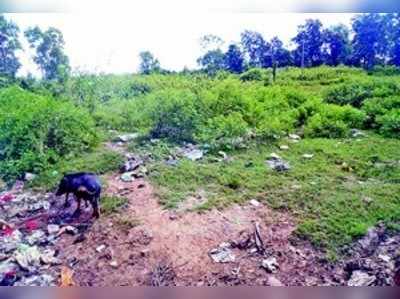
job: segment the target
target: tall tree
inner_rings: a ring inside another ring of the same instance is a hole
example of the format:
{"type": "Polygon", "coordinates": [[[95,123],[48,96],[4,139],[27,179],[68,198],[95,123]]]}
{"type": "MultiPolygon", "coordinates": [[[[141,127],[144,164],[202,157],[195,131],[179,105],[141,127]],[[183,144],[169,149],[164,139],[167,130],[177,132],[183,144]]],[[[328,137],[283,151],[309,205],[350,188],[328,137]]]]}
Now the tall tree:
{"type": "Polygon", "coordinates": [[[139,71],[139,72],[143,74],[150,74],[156,72],[160,72],[161,70],[160,64],[158,60],[154,57],[152,53],[148,51],[143,51],[139,53],[140,60],[139,71]]]}
{"type": "Polygon", "coordinates": [[[386,33],[388,44],[388,54],[390,63],[400,67],[400,13],[392,13],[384,16],[384,22],[386,25],[387,35],[386,33]]]}
{"type": "Polygon", "coordinates": [[[336,66],[341,63],[344,64],[347,60],[350,53],[350,47],[349,32],[348,28],[344,25],[337,25],[323,31],[324,43],[323,51],[324,61],[326,64],[336,66]]]}
{"type": "Polygon", "coordinates": [[[211,34],[207,34],[209,35],[205,35],[200,38],[200,45],[203,51],[210,51],[220,49],[224,43],[224,42],[219,36],[211,34]]]}
{"type": "Polygon", "coordinates": [[[322,23],[318,20],[309,19],[302,25],[298,26],[298,31],[297,35],[292,39],[297,45],[295,52],[295,59],[297,65],[311,66],[315,66],[319,65],[323,62],[322,51],[323,40],[322,27],[322,23]]]}
{"type": "Polygon", "coordinates": [[[228,71],[235,73],[240,73],[243,71],[244,67],[244,60],[243,55],[240,49],[240,47],[234,44],[229,45],[229,46],[224,58],[225,62],[225,66],[228,71]]]}
{"type": "Polygon", "coordinates": [[[18,38],[19,29],[17,25],[12,22],[7,20],[3,15],[0,15],[0,75],[14,78],[16,74],[21,65],[16,55],[17,50],[21,49],[21,45],[18,38]]]}
{"type": "Polygon", "coordinates": [[[245,54],[248,61],[249,66],[254,67],[271,67],[271,62],[270,47],[269,43],[265,41],[263,37],[260,33],[253,31],[245,30],[241,35],[241,44],[245,54]]]}
{"type": "Polygon", "coordinates": [[[25,31],[25,35],[27,38],[31,48],[35,49],[36,53],[34,57],[34,61],[39,67],[45,80],[51,80],[64,81],[69,74],[70,68],[68,56],[64,52],[64,48],[65,42],[62,33],[58,29],[51,27],[45,31],[36,26],[25,31]]]}
{"type": "Polygon", "coordinates": [[[285,48],[282,41],[277,37],[273,37],[270,42],[271,52],[271,61],[272,65],[276,65],[278,67],[282,67],[290,65],[292,60],[291,56],[290,51],[285,48]]]}
{"type": "Polygon", "coordinates": [[[206,53],[197,60],[197,62],[201,67],[204,70],[210,75],[214,75],[219,71],[224,69],[225,65],[225,57],[223,52],[219,49],[214,49],[216,50],[211,50],[206,53]]]}
{"type": "Polygon", "coordinates": [[[352,26],[354,33],[354,37],[352,41],[353,51],[353,59],[356,64],[361,66],[366,69],[370,69],[377,63],[378,59],[384,59],[386,55],[387,51],[386,27],[382,15],[375,13],[371,13],[367,14],[360,14],[353,18],[352,22],[352,26]]]}

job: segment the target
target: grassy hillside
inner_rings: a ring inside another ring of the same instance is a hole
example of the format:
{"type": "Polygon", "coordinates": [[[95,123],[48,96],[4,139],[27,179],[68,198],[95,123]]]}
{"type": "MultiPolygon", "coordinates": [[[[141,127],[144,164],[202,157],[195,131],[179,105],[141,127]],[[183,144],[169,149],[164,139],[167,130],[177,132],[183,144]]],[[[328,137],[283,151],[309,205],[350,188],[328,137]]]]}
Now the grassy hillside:
{"type": "Polygon", "coordinates": [[[195,73],[189,74],[105,76],[83,75],[71,78],[63,86],[34,82],[20,84],[24,87],[6,87],[0,90],[0,176],[9,183],[29,171],[39,175],[32,184],[52,188],[64,171],[87,170],[103,173],[118,168],[121,157],[102,148],[101,142],[109,139],[110,130],[141,133],[142,141],[131,145],[133,151],[151,151],[157,158],[151,166],[150,178],[158,188],[161,203],[170,209],[202,190],[208,200],[196,209],[204,210],[214,207],[222,207],[256,198],[274,208],[283,209],[293,215],[298,222],[298,234],[333,252],[366,232],[367,228],[382,220],[395,227],[400,218],[400,75],[392,70],[379,69],[368,74],[360,69],[344,67],[304,69],[290,68],[278,70],[276,81],[272,82],[270,70],[252,69],[238,76],[223,72],[213,77],[195,73]],[[198,162],[182,160],[176,167],[166,165],[163,160],[175,147],[184,142],[194,143],[207,150],[205,158],[198,162]],[[278,173],[268,168],[265,161],[272,152],[277,153],[292,166],[288,172],[278,173]],[[290,133],[297,133],[303,137],[297,144],[286,138],[290,133]],[[216,162],[221,149],[231,158],[226,161],[216,162]],[[352,129],[362,130],[367,136],[352,138],[352,129]],[[283,151],[279,149],[279,145],[288,145],[290,149],[283,151]],[[311,159],[304,158],[303,154],[313,154],[311,159]],[[158,143],[149,143],[149,139],[158,139],[158,143]]]}

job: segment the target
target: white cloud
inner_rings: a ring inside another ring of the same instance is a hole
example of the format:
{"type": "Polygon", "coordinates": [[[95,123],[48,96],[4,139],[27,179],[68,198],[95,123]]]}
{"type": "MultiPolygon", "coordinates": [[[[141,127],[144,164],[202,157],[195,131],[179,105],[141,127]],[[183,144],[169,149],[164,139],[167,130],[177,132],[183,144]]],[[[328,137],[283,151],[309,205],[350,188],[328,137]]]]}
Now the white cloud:
{"type": "MultiPolygon", "coordinates": [[[[114,13],[92,14],[87,13],[61,14],[11,14],[7,16],[12,19],[24,30],[30,26],[38,25],[44,29],[50,26],[56,27],[63,32],[66,43],[66,53],[70,57],[71,65],[75,68],[113,73],[133,72],[137,70],[138,60],[138,53],[142,50],[151,50],[160,61],[162,66],[169,69],[180,70],[185,66],[196,67],[196,60],[202,52],[198,43],[202,35],[212,33],[219,36],[228,42],[240,40],[240,32],[246,29],[260,31],[267,39],[277,35],[287,44],[294,35],[298,25],[308,18],[318,18],[327,26],[338,23],[349,24],[352,14],[323,14],[255,13],[209,12],[195,13],[188,11],[182,12],[178,9],[173,13],[150,12],[126,11],[122,13],[114,13]]],[[[25,54],[21,54],[24,64],[23,74],[35,68],[25,54]]]]}

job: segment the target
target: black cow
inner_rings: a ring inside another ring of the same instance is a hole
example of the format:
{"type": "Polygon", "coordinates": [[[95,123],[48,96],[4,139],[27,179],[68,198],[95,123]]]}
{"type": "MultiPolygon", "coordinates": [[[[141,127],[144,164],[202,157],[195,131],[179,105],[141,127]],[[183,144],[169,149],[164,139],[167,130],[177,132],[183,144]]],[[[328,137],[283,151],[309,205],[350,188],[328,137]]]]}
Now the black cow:
{"type": "Polygon", "coordinates": [[[75,212],[76,214],[80,214],[81,201],[82,199],[91,203],[93,210],[93,216],[98,219],[100,215],[99,210],[99,203],[101,191],[101,184],[99,179],[94,173],[80,172],[78,173],[73,173],[64,175],[59,184],[58,189],[56,192],[56,196],[60,196],[66,194],[64,207],[69,207],[68,198],[70,193],[74,194],[78,202],[78,206],[75,212]]]}

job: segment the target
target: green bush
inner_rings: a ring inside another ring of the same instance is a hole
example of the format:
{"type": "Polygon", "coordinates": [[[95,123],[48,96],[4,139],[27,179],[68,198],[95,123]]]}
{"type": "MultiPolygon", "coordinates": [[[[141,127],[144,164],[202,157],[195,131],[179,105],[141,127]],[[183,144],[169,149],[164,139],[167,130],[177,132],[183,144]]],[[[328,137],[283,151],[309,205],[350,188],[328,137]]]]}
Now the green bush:
{"type": "Polygon", "coordinates": [[[253,68],[245,72],[240,75],[240,80],[245,82],[248,81],[258,81],[262,82],[266,85],[269,85],[269,83],[271,75],[269,71],[265,69],[253,68]]]}
{"type": "Polygon", "coordinates": [[[318,112],[308,119],[305,129],[305,135],[309,137],[324,137],[335,138],[346,137],[350,128],[358,128],[362,127],[366,117],[363,112],[350,106],[343,106],[343,107],[330,104],[326,104],[321,106],[318,112]]]}
{"type": "Polygon", "coordinates": [[[74,106],[70,103],[56,100],[50,97],[36,95],[16,87],[11,87],[0,91],[0,171],[4,179],[13,179],[27,171],[38,173],[49,164],[54,164],[62,157],[86,151],[98,143],[99,138],[96,132],[93,120],[87,112],[74,106]]]}
{"type": "Polygon", "coordinates": [[[380,132],[384,135],[389,137],[400,138],[400,109],[392,109],[385,114],[377,118],[377,122],[380,127],[380,132]]]}
{"type": "Polygon", "coordinates": [[[368,125],[371,127],[377,127],[376,118],[383,115],[387,113],[393,109],[400,109],[400,96],[390,96],[392,97],[380,98],[372,98],[365,100],[363,104],[362,109],[367,114],[368,118],[368,125]]]}
{"type": "Polygon", "coordinates": [[[362,106],[363,102],[368,98],[375,97],[386,97],[400,93],[400,83],[396,80],[383,78],[379,79],[373,78],[367,77],[369,78],[355,80],[338,85],[328,90],[325,95],[325,102],[340,105],[346,105],[348,104],[358,108],[362,106]]]}

